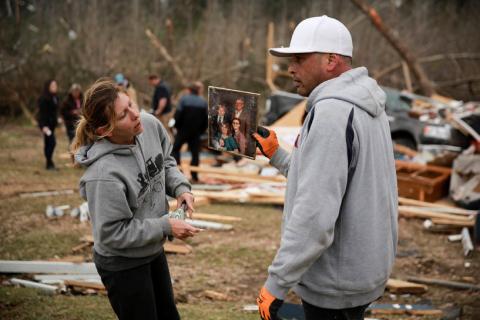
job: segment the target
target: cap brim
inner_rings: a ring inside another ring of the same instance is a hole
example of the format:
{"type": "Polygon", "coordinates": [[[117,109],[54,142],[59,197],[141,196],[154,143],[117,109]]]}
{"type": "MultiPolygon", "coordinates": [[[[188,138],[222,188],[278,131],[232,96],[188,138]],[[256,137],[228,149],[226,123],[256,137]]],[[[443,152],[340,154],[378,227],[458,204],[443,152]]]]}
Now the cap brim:
{"type": "Polygon", "coordinates": [[[296,54],[306,53],[310,53],[315,52],[314,50],[310,50],[306,49],[302,50],[302,49],[287,47],[281,47],[279,48],[271,48],[269,49],[269,53],[274,56],[281,57],[289,57],[296,54]]]}

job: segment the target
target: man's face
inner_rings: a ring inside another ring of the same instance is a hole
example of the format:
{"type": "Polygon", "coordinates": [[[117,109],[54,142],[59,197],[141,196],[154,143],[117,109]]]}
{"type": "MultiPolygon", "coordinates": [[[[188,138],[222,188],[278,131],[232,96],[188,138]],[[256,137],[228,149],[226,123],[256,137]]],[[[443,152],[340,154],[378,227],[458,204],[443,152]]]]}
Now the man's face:
{"type": "Polygon", "coordinates": [[[157,78],[152,78],[154,79],[149,79],[149,84],[154,87],[161,81],[157,78]]]}
{"type": "Polygon", "coordinates": [[[233,129],[236,131],[238,131],[240,127],[240,121],[238,119],[234,119],[232,122],[233,129]]]}
{"type": "Polygon", "coordinates": [[[237,99],[235,103],[235,107],[236,111],[240,111],[243,110],[244,106],[244,101],[240,99],[237,99]]]}
{"type": "Polygon", "coordinates": [[[115,102],[114,109],[115,109],[116,121],[114,128],[110,137],[113,142],[119,144],[133,144],[135,136],[143,132],[143,127],[141,122],[139,113],[138,109],[134,106],[127,95],[123,93],[119,93],[118,97],[115,102]]]}
{"type": "Polygon", "coordinates": [[[222,117],[225,115],[225,107],[223,106],[219,106],[218,109],[218,115],[222,117]]]}
{"type": "Polygon", "coordinates": [[[325,71],[328,63],[328,54],[312,53],[305,53],[303,54],[296,54],[290,58],[290,61],[288,71],[292,76],[298,94],[304,96],[308,96],[314,88],[323,82],[329,79],[329,74],[325,71]]]}

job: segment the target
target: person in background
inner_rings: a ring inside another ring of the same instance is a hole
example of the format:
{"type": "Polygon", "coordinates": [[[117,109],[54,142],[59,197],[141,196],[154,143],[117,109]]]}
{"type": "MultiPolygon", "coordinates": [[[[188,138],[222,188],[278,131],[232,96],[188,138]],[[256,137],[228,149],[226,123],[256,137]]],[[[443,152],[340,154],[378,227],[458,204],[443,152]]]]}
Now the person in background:
{"type": "Polygon", "coordinates": [[[137,95],[136,91],[130,81],[121,73],[117,73],[114,78],[116,83],[121,86],[125,89],[127,94],[130,98],[136,107],[140,108],[138,105],[137,95]]]}
{"type": "Polygon", "coordinates": [[[172,106],[171,103],[171,92],[169,86],[157,75],[149,75],[149,81],[150,85],[154,87],[154,93],[152,99],[152,104],[151,106],[152,112],[161,122],[168,131],[169,131],[168,123],[171,117],[172,106]]]}
{"type": "Polygon", "coordinates": [[[80,84],[73,83],[70,89],[67,97],[64,101],[61,110],[61,112],[69,142],[71,144],[75,135],[76,125],[80,117],[83,100],[83,95],[80,84]]]}
{"type": "Polygon", "coordinates": [[[180,172],[171,154],[171,146],[166,130],[154,116],[136,109],[129,97],[110,79],[99,79],[85,92],[85,100],[72,149],[76,163],[87,168],[80,180],[80,194],[88,203],[94,240],[93,259],[98,272],[107,291],[111,306],[120,320],[135,319],[149,320],[168,319],[175,320],[180,318],[175,304],[170,274],[163,246],[168,236],[184,239],[191,237],[200,231],[182,220],[169,218],[169,206],[166,195],[177,198],[177,208],[186,203],[187,215],[191,217],[194,199],[189,182],[180,172]]]}
{"type": "MultiPolygon", "coordinates": [[[[187,143],[192,156],[191,161],[191,166],[198,166],[199,162],[199,156],[201,144],[200,136],[204,133],[207,128],[208,122],[207,105],[207,101],[198,95],[199,91],[199,88],[197,84],[191,84],[188,89],[189,93],[181,97],[178,103],[174,118],[175,118],[175,127],[177,131],[173,146],[172,155],[176,160],[178,165],[180,165],[180,150],[183,145],[187,143]]],[[[196,182],[198,179],[198,175],[196,172],[192,172],[192,180],[196,182]]]]}
{"type": "Polygon", "coordinates": [[[46,161],[46,170],[55,170],[56,168],[53,159],[54,150],[56,145],[55,130],[58,124],[58,115],[59,103],[57,95],[58,87],[57,82],[52,79],[45,81],[42,94],[38,100],[38,105],[39,109],[37,118],[39,127],[42,132],[44,140],[44,154],[46,161]]]}

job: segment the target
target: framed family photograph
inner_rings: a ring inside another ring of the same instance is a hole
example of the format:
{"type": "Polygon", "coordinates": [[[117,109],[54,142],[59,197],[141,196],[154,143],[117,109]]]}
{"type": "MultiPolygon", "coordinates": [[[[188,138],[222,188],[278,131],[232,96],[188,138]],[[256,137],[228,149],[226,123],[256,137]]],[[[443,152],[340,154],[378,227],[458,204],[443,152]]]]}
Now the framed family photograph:
{"type": "Polygon", "coordinates": [[[257,124],[258,102],[259,94],[248,92],[209,86],[208,89],[208,147],[215,150],[222,151],[249,158],[255,159],[256,151],[256,142],[250,134],[257,131],[257,124]]]}

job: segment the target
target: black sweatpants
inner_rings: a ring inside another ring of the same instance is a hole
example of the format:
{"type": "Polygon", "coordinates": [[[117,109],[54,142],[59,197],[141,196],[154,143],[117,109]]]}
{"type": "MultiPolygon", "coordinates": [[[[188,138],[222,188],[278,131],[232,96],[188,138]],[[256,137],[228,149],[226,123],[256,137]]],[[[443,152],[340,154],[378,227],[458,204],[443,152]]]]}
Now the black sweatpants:
{"type": "Polygon", "coordinates": [[[47,136],[44,132],[43,137],[44,135],[44,154],[46,159],[47,165],[47,166],[53,164],[52,158],[56,144],[56,140],[54,130],[56,129],[49,129],[51,130],[51,136],[47,136]]]}
{"type": "MultiPolygon", "coordinates": [[[[192,156],[191,161],[191,166],[198,166],[199,162],[199,155],[201,142],[200,139],[200,135],[191,135],[193,134],[185,135],[181,131],[176,135],[172,150],[172,155],[175,159],[178,165],[180,162],[180,150],[183,144],[187,143],[192,156]]],[[[193,180],[198,180],[198,176],[196,172],[191,173],[193,180]]]]}
{"type": "Polygon", "coordinates": [[[342,309],[327,309],[314,306],[303,300],[302,301],[306,320],[315,320],[319,319],[326,320],[363,320],[364,318],[365,311],[369,305],[369,304],[352,308],[342,309]]]}
{"type": "Polygon", "coordinates": [[[134,320],[138,319],[147,320],[156,320],[160,319],[169,320],[175,320],[180,319],[174,300],[173,291],[169,270],[165,254],[161,253],[156,259],[149,263],[135,268],[119,271],[107,271],[96,266],[103,283],[107,290],[110,303],[119,320],[134,320]]]}

